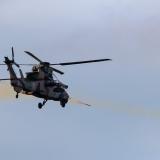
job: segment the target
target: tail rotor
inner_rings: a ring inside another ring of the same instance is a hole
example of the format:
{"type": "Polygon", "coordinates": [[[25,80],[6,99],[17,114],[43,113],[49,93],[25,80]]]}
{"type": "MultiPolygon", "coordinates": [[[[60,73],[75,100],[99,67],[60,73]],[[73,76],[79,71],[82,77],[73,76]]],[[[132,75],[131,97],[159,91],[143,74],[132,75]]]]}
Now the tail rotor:
{"type": "Polygon", "coordinates": [[[14,51],[13,47],[11,48],[12,52],[12,60],[14,63],[14,51]]]}
{"type": "Polygon", "coordinates": [[[15,55],[14,54],[14,48],[13,47],[11,48],[12,52],[12,63],[18,67],[19,68],[20,67],[19,64],[16,63],[14,59],[15,55]]]}

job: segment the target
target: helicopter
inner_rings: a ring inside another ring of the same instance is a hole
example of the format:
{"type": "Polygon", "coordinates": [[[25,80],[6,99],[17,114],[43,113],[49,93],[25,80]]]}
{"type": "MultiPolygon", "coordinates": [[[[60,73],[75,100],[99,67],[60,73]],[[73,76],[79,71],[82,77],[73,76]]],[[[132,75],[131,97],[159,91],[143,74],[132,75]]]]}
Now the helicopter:
{"type": "MultiPolygon", "coordinates": [[[[41,109],[45,105],[48,100],[59,101],[61,106],[64,108],[67,103],[71,97],[69,95],[67,92],[68,85],[65,84],[59,81],[54,72],[62,75],[65,73],[53,67],[58,65],[63,66],[80,64],[89,63],[100,62],[107,61],[111,61],[111,59],[101,59],[82,61],[68,62],[60,63],[56,63],[50,64],[52,63],[42,61],[42,60],[37,57],[32,53],[28,51],[24,51],[26,54],[30,56],[38,62],[40,63],[36,64],[19,64],[15,61],[14,57],[15,57],[13,46],[11,49],[12,53],[12,57],[10,60],[8,57],[4,57],[4,63],[0,64],[1,65],[6,65],[8,69],[7,69],[9,72],[10,78],[0,79],[0,81],[7,81],[9,80],[11,85],[16,93],[16,98],[18,98],[20,93],[27,95],[31,95],[35,97],[43,99],[43,103],[38,103],[38,108],[41,109]],[[21,66],[32,66],[32,68],[31,72],[27,72],[25,77],[20,67],[21,66]],[[17,76],[15,71],[13,65],[17,67],[19,70],[20,77],[17,76]]],[[[84,104],[90,106],[89,104],[83,103],[84,104]]]]}

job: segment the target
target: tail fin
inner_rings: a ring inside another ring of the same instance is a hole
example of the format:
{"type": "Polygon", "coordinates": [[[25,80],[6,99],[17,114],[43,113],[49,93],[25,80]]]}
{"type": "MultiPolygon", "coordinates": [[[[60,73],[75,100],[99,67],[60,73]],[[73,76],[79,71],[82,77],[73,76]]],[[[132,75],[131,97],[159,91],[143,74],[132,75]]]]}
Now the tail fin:
{"type": "Polygon", "coordinates": [[[13,79],[17,79],[17,77],[15,71],[13,69],[13,64],[19,68],[20,67],[14,60],[14,51],[13,47],[11,48],[12,52],[12,59],[11,60],[7,57],[5,57],[5,59],[4,63],[8,66],[8,70],[10,73],[10,78],[13,79]]]}
{"type": "MultiPolygon", "coordinates": [[[[12,60],[11,60],[7,57],[5,57],[4,63],[7,65],[10,76],[11,82],[11,84],[16,92],[19,93],[21,92],[23,87],[22,84],[19,79],[18,79],[16,74],[13,68],[13,65],[16,65],[19,69],[19,65],[16,63],[15,63],[14,59],[14,55],[13,46],[12,48],[12,60]]],[[[21,77],[23,77],[22,71],[20,71],[21,77]]]]}
{"type": "Polygon", "coordinates": [[[13,65],[13,61],[11,60],[7,57],[5,57],[5,61],[4,61],[7,66],[8,66],[8,70],[10,74],[10,79],[14,79],[12,80],[17,79],[17,77],[12,65],[13,65]]]}

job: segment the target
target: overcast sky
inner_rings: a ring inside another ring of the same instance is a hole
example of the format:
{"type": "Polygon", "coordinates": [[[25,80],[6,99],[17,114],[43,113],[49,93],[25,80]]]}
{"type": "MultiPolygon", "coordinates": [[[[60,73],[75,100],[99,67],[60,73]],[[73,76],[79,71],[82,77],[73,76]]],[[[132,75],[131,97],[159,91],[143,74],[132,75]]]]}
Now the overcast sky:
{"type": "MultiPolygon", "coordinates": [[[[41,59],[45,61],[56,62],[62,62],[78,60],[85,60],[99,58],[112,58],[113,62],[108,62],[93,64],[62,67],[58,67],[65,72],[65,76],[59,76],[60,80],[69,85],[68,93],[72,96],[92,104],[94,108],[89,108],[76,104],[68,104],[65,109],[62,109],[57,102],[48,102],[43,110],[38,110],[37,103],[42,100],[31,97],[22,97],[18,100],[14,99],[15,93],[11,94],[8,85],[3,83],[0,86],[1,93],[0,116],[0,159],[7,160],[11,159],[22,160],[48,159],[71,160],[86,160],[90,159],[95,160],[101,159],[142,160],[160,160],[160,142],[159,138],[160,132],[160,101],[159,97],[160,93],[160,29],[160,2],[156,0],[81,0],[77,1],[73,0],[58,0],[60,1],[42,0],[15,0],[11,1],[5,0],[0,0],[0,61],[3,62],[5,56],[11,56],[11,46],[14,46],[15,50],[16,60],[21,63],[29,63],[36,62],[22,51],[27,50],[33,52],[41,59]]],[[[9,77],[5,67],[0,67],[0,78],[4,78],[9,77]]],[[[30,68],[23,67],[23,71],[29,71],[30,68]]]]}

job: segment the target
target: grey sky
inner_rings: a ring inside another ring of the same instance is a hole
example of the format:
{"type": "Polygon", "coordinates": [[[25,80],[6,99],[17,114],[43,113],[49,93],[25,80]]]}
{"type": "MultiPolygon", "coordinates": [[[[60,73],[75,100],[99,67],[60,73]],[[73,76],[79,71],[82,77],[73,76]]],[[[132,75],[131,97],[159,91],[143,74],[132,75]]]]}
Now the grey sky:
{"type": "MultiPolygon", "coordinates": [[[[12,1],[0,1],[0,59],[2,63],[4,55],[11,56],[10,47],[15,45],[16,61],[26,63],[36,62],[22,52],[28,50],[33,52],[42,59],[54,62],[58,62],[99,58],[113,58],[112,62],[97,64],[60,67],[66,73],[64,77],[58,77],[69,85],[69,93],[73,96],[88,102],[97,104],[92,109],[75,104],[68,104],[66,109],[61,109],[58,103],[54,102],[49,102],[44,110],[39,111],[36,106],[39,101],[38,99],[28,98],[1,100],[0,111],[0,159],[8,160],[13,159],[20,160],[51,159],[70,160],[75,159],[79,160],[84,159],[89,159],[96,160],[100,159],[145,160],[159,160],[160,156],[159,152],[160,144],[159,138],[160,132],[159,121],[160,123],[160,117],[158,112],[158,119],[155,113],[159,111],[160,65],[160,10],[159,12],[160,2],[155,0],[81,0],[82,1],[64,0],[55,1],[47,0],[43,1],[33,0],[16,0],[12,1]],[[141,108],[149,110],[156,116],[149,116],[141,108]],[[137,112],[128,112],[129,108],[140,108],[137,112]]],[[[0,67],[0,77],[7,77],[6,68],[0,67]]],[[[31,68],[23,68],[25,72],[31,68]]]]}

